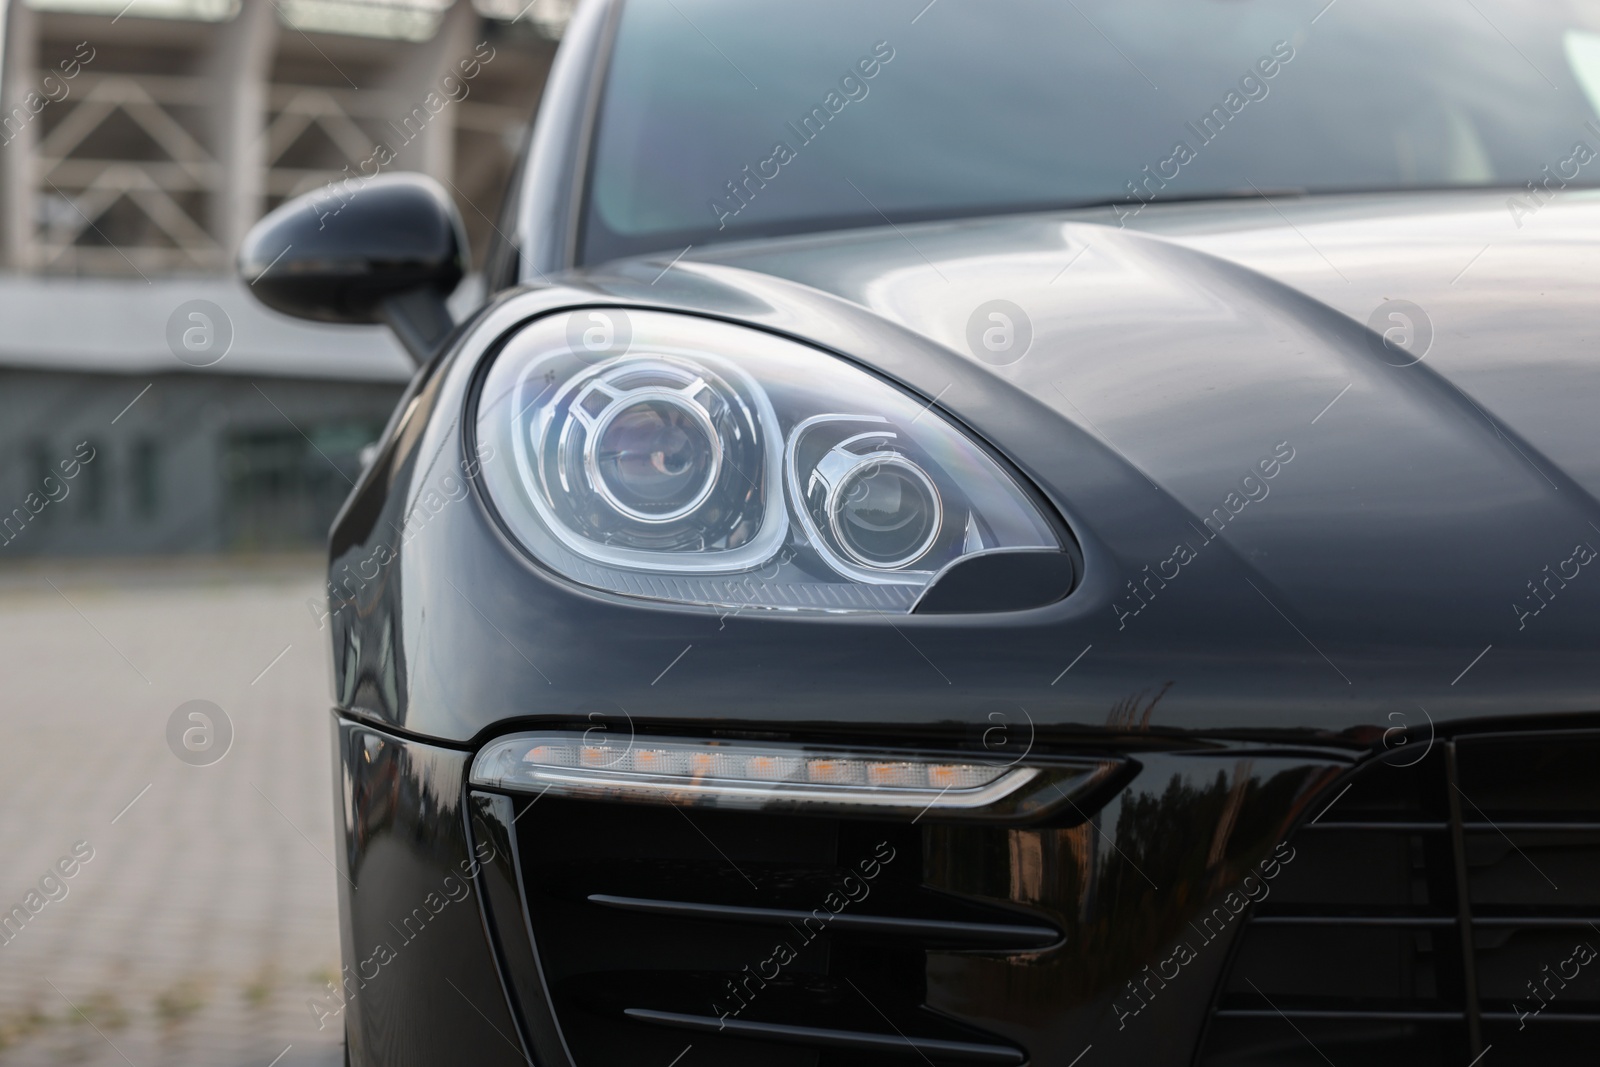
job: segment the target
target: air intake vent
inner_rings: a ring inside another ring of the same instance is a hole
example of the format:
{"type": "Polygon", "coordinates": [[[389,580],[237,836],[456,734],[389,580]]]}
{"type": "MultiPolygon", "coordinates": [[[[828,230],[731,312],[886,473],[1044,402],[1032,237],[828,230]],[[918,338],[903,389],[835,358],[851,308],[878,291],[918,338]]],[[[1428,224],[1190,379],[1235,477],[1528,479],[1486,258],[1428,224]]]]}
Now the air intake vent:
{"type": "Polygon", "coordinates": [[[925,1007],[927,950],[954,949],[1002,954],[1037,950],[1060,942],[1061,932],[1027,911],[932,891],[922,886],[921,828],[911,825],[544,799],[524,808],[517,822],[530,917],[562,1033],[578,1067],[631,1063],[668,1065],[692,1043],[694,1066],[829,1067],[892,1063],[1021,1065],[1027,1060],[1025,1049],[925,1007]]]}
{"type": "Polygon", "coordinates": [[[1600,1027],[1600,733],[1468,734],[1404,747],[1333,787],[1318,814],[1291,839],[1295,855],[1242,932],[1231,969],[1220,990],[1199,1063],[1206,1067],[1359,1064],[1363,1067],[1466,1067],[1493,1046],[1484,1063],[1592,1064],[1600,1027]]]}

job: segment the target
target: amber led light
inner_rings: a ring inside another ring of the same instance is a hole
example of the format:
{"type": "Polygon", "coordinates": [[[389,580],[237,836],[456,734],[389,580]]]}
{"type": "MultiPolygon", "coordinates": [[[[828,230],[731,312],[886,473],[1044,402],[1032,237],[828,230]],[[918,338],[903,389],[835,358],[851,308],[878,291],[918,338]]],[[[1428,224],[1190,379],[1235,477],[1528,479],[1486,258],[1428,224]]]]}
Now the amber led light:
{"type": "Polygon", "coordinates": [[[760,809],[772,807],[814,806],[918,815],[927,812],[1029,815],[1081,791],[1115,765],[1102,762],[1054,762],[1041,766],[955,755],[644,737],[595,739],[592,734],[550,732],[514,735],[491,742],[474,760],[471,780],[475,786],[589,799],[760,809]]]}

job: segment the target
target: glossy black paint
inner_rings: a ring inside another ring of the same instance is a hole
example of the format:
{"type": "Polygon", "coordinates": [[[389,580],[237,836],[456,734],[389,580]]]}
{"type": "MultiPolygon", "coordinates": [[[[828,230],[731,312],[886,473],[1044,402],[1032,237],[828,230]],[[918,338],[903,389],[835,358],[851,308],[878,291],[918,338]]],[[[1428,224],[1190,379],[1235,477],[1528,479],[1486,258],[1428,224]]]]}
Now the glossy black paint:
{"type": "MultiPolygon", "coordinates": [[[[1234,323],[1241,336],[1209,359],[1183,346],[1197,323],[1173,314],[1173,338],[1130,367],[1099,356],[1100,391],[1064,388],[1101,340],[1075,315],[1034,319],[1050,346],[1002,374],[895,320],[783,278],[710,263],[681,263],[665,276],[648,263],[570,277],[563,286],[504,294],[467,327],[457,348],[418,378],[380,454],[335,526],[330,609],[340,706],[388,728],[468,748],[500,731],[532,723],[586,724],[598,709],[614,727],[714,732],[779,729],[789,736],[974,741],[999,716],[1039,744],[1141,753],[1152,747],[1247,740],[1317,747],[1313,778],[1382,741],[1427,738],[1458,723],[1579,713],[1595,708],[1594,605],[1599,588],[1572,581],[1520,630],[1507,597],[1522,591],[1570,527],[1579,541],[1595,505],[1582,484],[1546,457],[1561,446],[1552,424],[1480,413],[1451,379],[1433,371],[1407,378],[1380,360],[1360,327],[1280,291],[1234,323]],[[783,618],[666,607],[583,590],[547,572],[514,545],[472,489],[468,409],[475,373],[501,336],[532,316],[593,305],[662,307],[752,323],[864,362],[930,397],[949,384],[939,404],[1015,463],[1062,513],[1082,549],[1083,577],[1065,600],[1021,612],[884,618],[783,618]],[[1281,441],[1292,442],[1268,498],[1246,507],[1181,570],[1130,617],[1128,585],[1204,522],[1204,510],[1281,441]],[[1273,333],[1294,329],[1299,349],[1366,386],[1319,416],[1304,378],[1272,376],[1273,333]],[[1108,414],[1107,397],[1138,396],[1158,354],[1165,372],[1199,379],[1184,401],[1108,414]]],[[[1058,1051],[1121,1034],[1113,1004],[1133,971],[1171,957],[1164,943],[1112,949],[1091,939],[1072,963],[1094,976],[1077,1010],[1015,1018],[1011,1004],[985,1006],[1001,971],[962,958],[953,964],[950,1004],[983,1028],[1058,1051]]],[[[1193,970],[1193,990],[1152,1003],[1153,1015],[1170,1019],[1131,1038],[1146,1062],[1181,1063],[1193,1051],[1224,952],[1193,970]]],[[[938,262],[949,273],[974,246],[995,263],[998,243],[1027,220],[915,232],[921,248],[955,244],[938,262]]],[[[1123,938],[1156,922],[1147,902],[1118,897],[1095,937],[1123,938]]],[[[1581,381],[1585,364],[1549,360],[1521,369],[1567,404],[1562,380],[1581,381]]],[[[1149,263],[1192,253],[1109,231],[1100,240],[1129,243],[1149,263]]],[[[1251,300],[1234,267],[1186,274],[1251,300]]],[[[834,253],[858,265],[890,244],[862,234],[834,253]]],[[[1284,826],[1300,801],[1263,808],[1284,826]]],[[[1223,893],[1228,879],[1211,871],[1199,883],[1223,893]]],[[[1195,836],[1172,822],[1175,843],[1195,836]]],[[[1189,885],[1184,908],[1205,896],[1189,885]]],[[[1219,304],[1196,300],[1200,319],[1219,304]]]]}
{"type": "Polygon", "coordinates": [[[511,1008],[516,1014],[530,1054],[541,1067],[571,1067],[572,1059],[550,1007],[549,994],[537,948],[532,937],[526,901],[528,897],[523,877],[525,862],[519,852],[514,799],[507,796],[475,791],[468,795],[469,814],[477,843],[489,845],[495,857],[486,865],[481,884],[483,907],[498,950],[511,1008]]]}
{"type": "Polygon", "coordinates": [[[467,250],[464,227],[452,200],[436,181],[418,174],[390,174],[369,178],[357,178],[291,199],[259,221],[246,237],[239,254],[239,272],[257,298],[270,307],[296,317],[334,323],[374,323],[384,321],[384,302],[419,290],[441,301],[452,293],[465,273],[467,250]]]}
{"type": "Polygon", "coordinates": [[[1047,605],[1063,598],[1072,590],[1077,570],[1074,554],[1054,551],[1021,550],[993,552],[957,560],[939,573],[917,601],[912,611],[925,614],[1017,611],[1047,605]]]}
{"type": "Polygon", "coordinates": [[[334,719],[335,788],[342,838],[337,857],[343,965],[338,984],[307,1005],[322,1026],[344,1025],[351,1064],[438,1064],[459,1062],[466,1048],[475,1064],[526,1064],[519,1031],[510,1014],[480,899],[497,859],[491,839],[470,837],[463,785],[467,756],[462,752],[416,745],[350,721],[334,719]]]}
{"type": "MultiPolygon", "coordinates": [[[[914,850],[920,887],[1011,911],[1063,936],[1049,946],[890,948],[889,960],[947,1020],[1040,1063],[1071,1063],[1089,1047],[1117,1062],[1192,1063],[1214,1008],[1235,1009],[1239,973],[1225,979],[1243,921],[1196,931],[1254,873],[1294,852],[1290,833],[1324,811],[1360,760],[1421,751],[1465,728],[1560,728],[1600,709],[1600,583],[1575,547],[1600,546],[1600,362],[1592,354],[1600,199],[1575,191],[1541,207],[1541,228],[1508,236],[1503,194],[1467,192],[1146,207],[1128,227],[1094,211],[991,218],[755,242],[579,268],[577,218],[589,131],[617,4],[583,4],[558,57],[490,278],[498,292],[420,372],[332,533],[328,625],[334,649],[346,962],[357,968],[414,904],[482,848],[471,911],[453,902],[347,1006],[353,1063],[529,1062],[594,1067],[558,1022],[563,981],[605,980],[605,967],[560,947],[593,931],[634,930],[604,946],[618,960],[664,930],[677,949],[644,960],[671,973],[710,918],[638,905],[647,895],[601,891],[547,913],[535,875],[559,878],[591,850],[634,851],[657,867],[658,898],[680,883],[652,814],[469,789],[465,769],[484,740],[525,726],[972,746],[1002,730],[1008,746],[1131,758],[1136,771],[1070,819],[1046,825],[886,827],[914,850]],[[1049,575],[969,573],[910,616],[799,617],[678,607],[595,592],[550,572],[514,542],[479,491],[474,440],[474,386],[504,340],[530,319],[593,307],[658,309],[748,324],[856,363],[922,398],[1001,455],[1062,517],[1077,551],[1049,575]],[[996,367],[967,350],[969,317],[998,296],[1024,309],[1034,341],[1022,360],[996,367]],[[1420,361],[1396,361],[1371,326],[1396,297],[1421,308],[1433,345],[1420,361]],[[1151,979],[1196,935],[1203,944],[1175,978],[1151,979]]],[[[315,213],[275,214],[241,258],[269,305],[340,322],[384,315],[371,285],[398,279],[371,256],[345,274],[333,227],[387,186],[375,183],[319,229],[315,213]],[[303,238],[325,252],[282,285],[267,261],[303,238]],[[300,284],[313,276],[341,279],[338,297],[300,284]]],[[[690,1042],[748,1062],[781,1046],[688,1032],[645,1003],[609,1024],[671,1057],[690,1042]]],[[[445,291],[453,220],[434,218],[404,288],[445,291]]],[[[436,191],[397,180],[394,194],[419,215],[436,191]]],[[[762,899],[739,904],[739,930],[763,929],[762,899]]],[[[850,978],[849,952],[810,972],[850,978]]],[[[356,225],[359,243],[393,229],[356,225]]]]}

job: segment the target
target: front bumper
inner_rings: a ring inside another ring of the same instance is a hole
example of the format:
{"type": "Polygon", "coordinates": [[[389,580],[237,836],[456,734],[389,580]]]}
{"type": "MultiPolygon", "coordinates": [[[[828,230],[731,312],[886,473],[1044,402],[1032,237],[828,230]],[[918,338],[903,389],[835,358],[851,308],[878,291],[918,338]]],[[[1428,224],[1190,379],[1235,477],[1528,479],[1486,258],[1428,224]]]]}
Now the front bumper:
{"type": "Polygon", "coordinates": [[[1217,929],[1203,951],[1133,1017],[1124,1001],[1145,967],[1167,957],[1193,921],[1272,856],[1310,800],[1346,770],[1351,755],[1223,745],[1138,753],[1136,774],[1092,812],[1064,811],[1042,826],[1005,826],[778,816],[519,797],[472,789],[465,781],[471,753],[404,739],[351,719],[335,720],[345,843],[342,858],[346,976],[362,983],[347,1000],[352,1064],[415,1063],[532,1061],[543,1067],[668,1062],[692,1044],[696,1063],[844,1064],[907,1057],[935,1062],[1069,1062],[1089,1044],[1114,1047],[1137,1063],[1188,1063],[1240,923],[1217,929]],[[474,888],[470,901],[451,902],[463,880],[474,888]]]}
{"type": "Polygon", "coordinates": [[[1410,1066],[1466,1062],[1491,1044],[1551,1063],[1574,1062],[1600,1015],[1600,974],[1578,974],[1600,940],[1600,787],[1578,772],[1600,754],[1600,732],[1580,730],[1463,733],[1362,760],[1348,751],[1219,745],[1137,753],[1137,771],[1089,810],[1026,826],[859,820],[709,811],[507,795],[469,786],[470,752],[418,743],[341,716],[335,720],[344,839],[340,860],[345,963],[343,1008],[353,1064],[529,1063],[554,1067],[670,1062],[692,1048],[694,1064],[1070,1063],[1090,1049],[1112,1061],[1154,1065],[1311,1063],[1326,1055],[1410,1066]]]}

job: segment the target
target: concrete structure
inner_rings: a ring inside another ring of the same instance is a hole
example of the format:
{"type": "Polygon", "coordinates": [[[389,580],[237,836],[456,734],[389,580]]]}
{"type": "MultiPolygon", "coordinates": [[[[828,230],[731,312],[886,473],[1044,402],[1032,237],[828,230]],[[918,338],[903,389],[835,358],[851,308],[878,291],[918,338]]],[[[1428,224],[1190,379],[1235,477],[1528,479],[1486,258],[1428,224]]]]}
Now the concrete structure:
{"type": "Polygon", "coordinates": [[[130,284],[123,280],[12,278],[0,292],[0,481],[0,559],[43,554],[156,553],[294,548],[317,543],[360,469],[360,449],[377,437],[413,367],[381,328],[327,328],[292,320],[263,309],[230,279],[191,277],[130,284]],[[217,350],[180,360],[170,348],[168,323],[198,300],[211,304],[217,350]]]}
{"type": "Polygon", "coordinates": [[[454,192],[478,255],[498,220],[501,193],[534,109],[570,0],[387,0],[12,0],[6,17],[0,117],[0,558],[47,553],[106,554],[302,547],[319,541],[412,369],[383,330],[314,327],[265,311],[228,275],[233,256],[249,225],[283,200],[353,174],[373,173],[380,143],[397,155],[389,168],[428,172],[454,192]],[[185,351],[181,338],[200,338],[202,352],[185,351]]]}
{"type": "Polygon", "coordinates": [[[516,150],[536,103],[555,46],[527,17],[563,8],[551,0],[535,0],[515,23],[487,17],[468,0],[437,7],[333,0],[17,0],[9,5],[0,109],[0,244],[8,270],[128,276],[226,268],[245,231],[260,215],[286,198],[357,172],[380,142],[397,150],[393,168],[427,172],[454,190],[476,249],[484,246],[516,150]],[[350,27],[421,38],[413,40],[307,30],[351,9],[350,27]],[[144,12],[190,16],[142,19],[144,12]]]}

